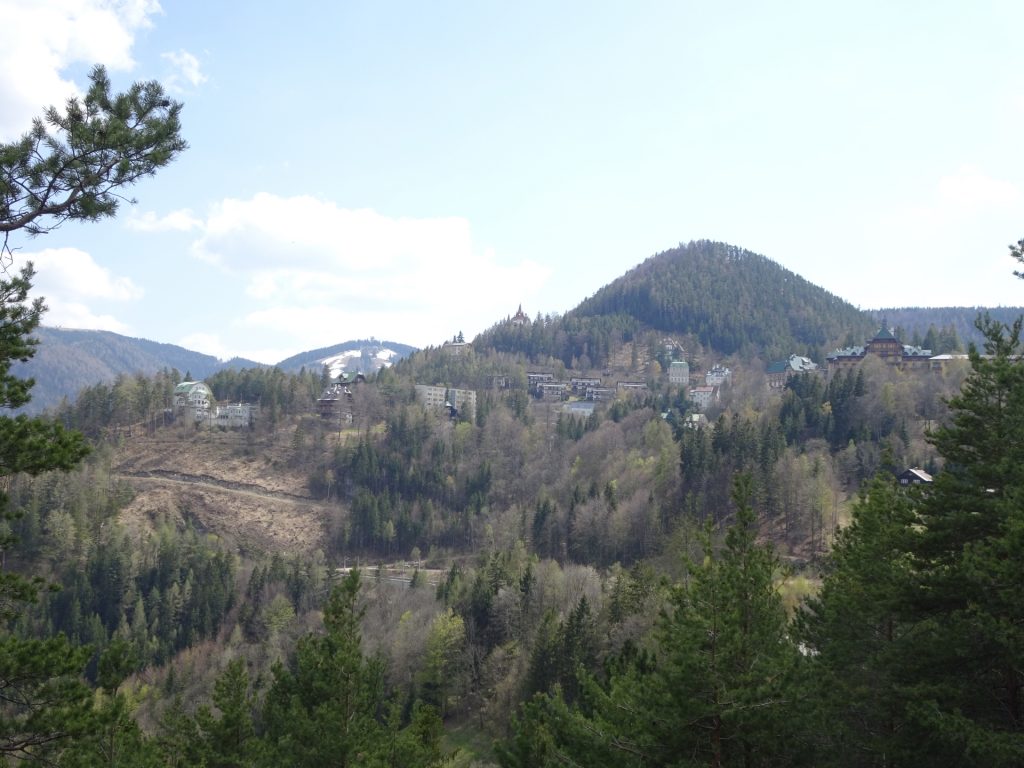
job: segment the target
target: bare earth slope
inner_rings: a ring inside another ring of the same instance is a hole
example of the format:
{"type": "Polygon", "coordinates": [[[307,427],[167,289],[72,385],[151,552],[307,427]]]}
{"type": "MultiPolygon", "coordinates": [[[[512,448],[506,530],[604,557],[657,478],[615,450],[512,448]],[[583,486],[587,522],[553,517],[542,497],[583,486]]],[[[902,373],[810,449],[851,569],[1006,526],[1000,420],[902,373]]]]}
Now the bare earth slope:
{"type": "Polygon", "coordinates": [[[257,434],[246,431],[226,432],[175,427],[149,436],[137,429],[132,437],[125,437],[117,452],[113,470],[136,490],[135,498],[122,513],[123,524],[136,531],[148,530],[157,521],[165,518],[180,524],[188,519],[196,528],[218,535],[247,553],[308,551],[322,546],[325,522],[332,508],[309,497],[305,470],[288,466],[293,427],[280,428],[273,434],[257,434]]]}

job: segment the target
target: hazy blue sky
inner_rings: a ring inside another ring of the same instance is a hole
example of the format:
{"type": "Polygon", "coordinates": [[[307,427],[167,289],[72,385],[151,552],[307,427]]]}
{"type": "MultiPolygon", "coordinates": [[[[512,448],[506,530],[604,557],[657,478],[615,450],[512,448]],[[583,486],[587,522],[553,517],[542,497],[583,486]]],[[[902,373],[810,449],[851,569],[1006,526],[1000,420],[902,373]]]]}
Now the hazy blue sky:
{"type": "Polygon", "coordinates": [[[103,225],[75,225],[16,245],[38,265],[38,287],[51,305],[48,324],[109,329],[228,357],[238,354],[271,363],[299,351],[371,335],[420,346],[439,343],[462,330],[469,338],[522,306],[527,313],[564,312],[647,257],[693,239],[722,240],[758,252],[863,308],[915,305],[1024,305],[1024,282],[1014,280],[1006,245],[1024,236],[1024,45],[1024,4],[1018,2],[702,3],[688,2],[211,2],[135,0],[0,0],[0,139],[16,138],[42,109],[84,86],[91,63],[106,63],[119,90],[138,79],[159,79],[182,102],[187,154],[133,191],[139,202],[103,225]]]}

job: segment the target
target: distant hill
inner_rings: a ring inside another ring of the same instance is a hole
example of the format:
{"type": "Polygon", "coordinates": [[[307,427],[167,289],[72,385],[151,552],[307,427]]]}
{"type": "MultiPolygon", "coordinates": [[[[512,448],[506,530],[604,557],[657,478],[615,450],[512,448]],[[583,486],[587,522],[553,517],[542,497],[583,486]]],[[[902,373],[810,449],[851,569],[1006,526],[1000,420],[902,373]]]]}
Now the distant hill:
{"type": "MultiPolygon", "coordinates": [[[[266,367],[264,364],[238,357],[226,361],[176,345],[129,337],[106,331],[67,329],[41,327],[33,334],[40,342],[33,359],[26,364],[16,363],[13,372],[18,376],[36,379],[31,402],[23,411],[34,414],[58,405],[63,398],[74,399],[83,388],[114,380],[118,375],[151,374],[163,369],[177,369],[183,377],[188,373],[194,379],[204,379],[221,370],[266,367]]],[[[407,345],[370,339],[349,342],[293,356],[277,365],[284,371],[298,371],[302,366],[319,370],[326,360],[335,372],[343,370],[375,371],[392,360],[408,355],[414,348],[407,345]]]]}
{"type": "Polygon", "coordinates": [[[768,359],[796,353],[820,357],[827,347],[851,333],[856,337],[871,333],[875,321],[868,314],[765,257],[729,244],[697,240],[651,257],[587,299],[565,315],[537,329],[537,322],[521,327],[501,323],[483,334],[478,341],[502,351],[517,351],[534,356],[551,355],[572,366],[572,359],[586,356],[594,366],[603,366],[616,344],[646,330],[693,337],[700,344],[721,354],[756,354],[768,359]]]}
{"type": "Polygon", "coordinates": [[[287,372],[297,372],[301,369],[319,370],[326,364],[334,377],[343,372],[356,372],[371,373],[390,365],[415,351],[416,347],[389,341],[380,341],[372,338],[365,340],[354,340],[331,346],[300,353],[280,362],[276,366],[287,372]]]}
{"type": "Polygon", "coordinates": [[[34,413],[58,405],[63,397],[73,399],[83,387],[114,380],[120,374],[152,373],[165,368],[178,370],[183,377],[187,371],[195,378],[203,378],[223,368],[260,366],[256,362],[238,359],[224,363],[212,356],[192,351],[179,346],[126,336],[106,331],[40,327],[33,334],[40,342],[33,359],[26,364],[15,364],[14,373],[19,376],[32,377],[36,380],[31,402],[24,410],[34,413]]]}

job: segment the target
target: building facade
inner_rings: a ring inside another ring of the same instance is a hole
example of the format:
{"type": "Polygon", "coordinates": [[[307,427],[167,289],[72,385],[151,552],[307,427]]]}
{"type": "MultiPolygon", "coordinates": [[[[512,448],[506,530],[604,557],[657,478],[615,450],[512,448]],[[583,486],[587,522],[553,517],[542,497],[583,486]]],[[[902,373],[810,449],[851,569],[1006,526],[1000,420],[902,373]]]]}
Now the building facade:
{"type": "Polygon", "coordinates": [[[932,367],[930,362],[932,357],[931,350],[909,345],[903,344],[884,323],[875,336],[864,345],[837,349],[827,355],[827,365],[829,377],[839,371],[855,367],[869,355],[874,355],[887,364],[903,369],[918,368],[926,370],[932,367]]]}
{"type": "Polygon", "coordinates": [[[471,419],[475,419],[476,403],[476,394],[475,390],[451,388],[442,386],[415,384],[415,392],[418,400],[428,408],[452,408],[471,419]]]}
{"type": "Polygon", "coordinates": [[[668,374],[670,386],[688,386],[690,374],[688,362],[682,361],[675,361],[670,363],[668,374]]]}

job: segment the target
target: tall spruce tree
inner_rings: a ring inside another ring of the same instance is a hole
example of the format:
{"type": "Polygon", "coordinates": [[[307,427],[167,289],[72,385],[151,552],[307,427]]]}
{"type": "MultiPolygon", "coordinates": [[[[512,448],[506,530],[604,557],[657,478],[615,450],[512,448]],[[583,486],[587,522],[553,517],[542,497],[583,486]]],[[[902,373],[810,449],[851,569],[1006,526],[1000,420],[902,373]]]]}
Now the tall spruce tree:
{"type": "Polygon", "coordinates": [[[949,400],[950,419],[929,437],[946,462],[930,488],[908,493],[878,479],[856,507],[853,524],[840,534],[821,593],[810,602],[799,623],[809,654],[814,683],[807,690],[817,706],[821,764],[863,766],[1018,766],[1024,764],[1024,367],[1020,356],[1022,319],[1009,326],[982,317],[978,324],[986,339],[984,353],[970,349],[972,371],[959,394],[949,400]]]}
{"type": "Polygon", "coordinates": [[[911,722],[931,748],[926,756],[932,765],[1024,765],[1024,363],[1021,359],[1022,318],[1008,326],[985,317],[977,325],[986,337],[984,354],[971,347],[972,372],[958,395],[950,400],[951,419],[930,437],[946,464],[922,502],[909,544],[915,572],[912,587],[905,595],[904,614],[911,625],[899,663],[907,687],[911,722]]]}
{"type": "MultiPolygon", "coordinates": [[[[0,692],[0,754],[22,759],[41,759],[54,753],[65,739],[83,732],[89,707],[88,690],[79,677],[89,653],[75,647],[62,635],[44,639],[18,637],[6,628],[25,603],[35,601],[44,584],[43,579],[3,568],[0,572],[0,692]]],[[[87,453],[81,436],[48,419],[4,414],[0,416],[0,518],[7,522],[20,514],[8,508],[6,490],[10,477],[18,473],[36,474],[53,469],[70,469],[87,453]]],[[[37,326],[44,307],[41,300],[27,301],[33,273],[30,264],[17,275],[0,276],[0,410],[8,410],[26,404],[33,381],[15,378],[10,372],[13,362],[30,358],[36,345],[30,334],[37,326]]],[[[5,524],[0,540],[0,548],[5,554],[18,543],[5,524]]]]}

